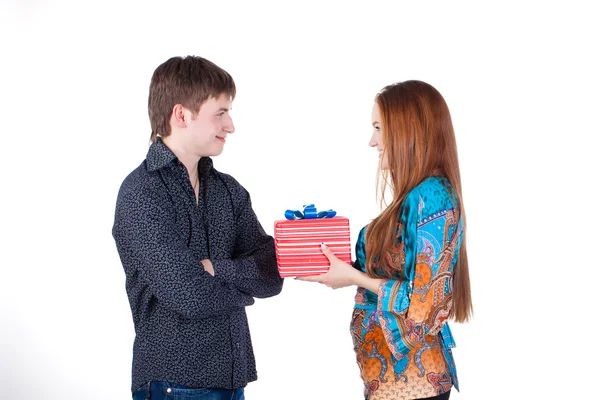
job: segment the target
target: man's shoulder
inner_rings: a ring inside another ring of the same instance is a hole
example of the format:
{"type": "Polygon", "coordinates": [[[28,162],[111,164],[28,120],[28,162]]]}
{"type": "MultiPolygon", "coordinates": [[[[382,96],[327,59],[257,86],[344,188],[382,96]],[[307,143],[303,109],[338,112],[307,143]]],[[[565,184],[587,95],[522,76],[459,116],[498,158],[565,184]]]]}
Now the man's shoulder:
{"type": "Polygon", "coordinates": [[[231,175],[223,172],[219,171],[213,167],[212,172],[214,175],[216,182],[221,182],[227,189],[231,194],[232,197],[246,196],[247,192],[245,188],[231,175]]]}
{"type": "Polygon", "coordinates": [[[118,198],[118,202],[125,200],[135,200],[149,197],[155,192],[160,185],[160,179],[157,171],[149,172],[146,165],[146,159],[141,164],[130,173],[123,181],[120,188],[118,198]]]}

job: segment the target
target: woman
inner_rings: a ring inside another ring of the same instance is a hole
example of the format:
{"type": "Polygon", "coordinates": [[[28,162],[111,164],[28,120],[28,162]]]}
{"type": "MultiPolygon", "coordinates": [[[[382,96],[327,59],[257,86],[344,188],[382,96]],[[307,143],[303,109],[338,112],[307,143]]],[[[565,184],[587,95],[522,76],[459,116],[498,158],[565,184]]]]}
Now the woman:
{"type": "Polygon", "coordinates": [[[451,349],[455,345],[446,320],[451,317],[458,322],[467,322],[472,313],[467,254],[464,236],[466,227],[456,144],[449,110],[441,94],[431,86],[421,81],[407,81],[386,86],[375,98],[372,114],[374,130],[369,145],[377,148],[380,158],[381,203],[388,185],[394,195],[391,204],[358,234],[354,267],[337,259],[327,247],[321,247],[331,264],[330,270],[325,274],[297,279],[322,283],[333,288],[357,285],[356,303],[352,318],[351,329],[357,359],[365,386],[365,398],[369,400],[384,399],[449,399],[451,386],[459,387],[451,349]]]}

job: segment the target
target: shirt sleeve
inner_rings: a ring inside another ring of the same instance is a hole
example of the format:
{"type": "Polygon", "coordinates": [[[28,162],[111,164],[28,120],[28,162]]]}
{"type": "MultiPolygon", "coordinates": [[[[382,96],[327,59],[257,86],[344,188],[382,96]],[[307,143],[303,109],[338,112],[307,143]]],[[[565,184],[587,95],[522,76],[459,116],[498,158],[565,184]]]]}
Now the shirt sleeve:
{"type": "Polygon", "coordinates": [[[240,291],[253,297],[264,298],[274,296],[281,292],[284,280],[279,276],[276,259],[274,241],[272,237],[266,234],[259,222],[252,208],[249,194],[244,190],[244,199],[240,207],[236,221],[236,235],[235,246],[232,259],[211,260],[215,270],[215,276],[233,285],[240,291]]]}
{"type": "Polygon", "coordinates": [[[380,283],[377,294],[378,298],[377,315],[389,348],[396,359],[400,359],[418,344],[424,341],[427,335],[436,335],[443,326],[450,312],[454,251],[456,238],[451,243],[447,240],[447,234],[454,220],[452,214],[440,213],[434,218],[425,218],[431,222],[422,223],[418,207],[422,206],[419,195],[408,200],[400,215],[401,235],[395,250],[405,257],[388,257],[403,272],[401,280],[385,279],[380,283]]]}
{"type": "Polygon", "coordinates": [[[117,204],[113,233],[119,254],[128,274],[140,280],[162,305],[187,318],[196,319],[228,314],[233,309],[253,304],[254,299],[240,292],[233,287],[212,276],[204,270],[199,259],[194,256],[177,230],[174,212],[163,205],[161,201],[151,195],[143,196],[129,192],[120,195],[117,204]]]}

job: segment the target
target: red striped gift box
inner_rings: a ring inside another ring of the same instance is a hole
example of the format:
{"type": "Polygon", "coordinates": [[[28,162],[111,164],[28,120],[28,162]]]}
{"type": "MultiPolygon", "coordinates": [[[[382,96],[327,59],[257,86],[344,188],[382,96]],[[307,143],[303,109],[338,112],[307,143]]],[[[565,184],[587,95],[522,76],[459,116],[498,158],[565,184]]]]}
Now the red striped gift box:
{"type": "Polygon", "coordinates": [[[351,249],[349,220],[344,217],[335,217],[331,218],[288,220],[276,221],[274,231],[277,261],[280,277],[286,277],[321,274],[327,272],[330,262],[321,251],[319,246],[323,243],[339,258],[343,261],[351,263],[351,249]]]}

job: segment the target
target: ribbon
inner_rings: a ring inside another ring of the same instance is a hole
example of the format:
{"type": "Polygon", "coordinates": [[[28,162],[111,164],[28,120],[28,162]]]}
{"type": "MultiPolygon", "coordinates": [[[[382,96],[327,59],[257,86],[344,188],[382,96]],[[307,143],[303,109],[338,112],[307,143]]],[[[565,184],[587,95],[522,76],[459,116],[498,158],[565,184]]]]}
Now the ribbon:
{"type": "Polygon", "coordinates": [[[285,215],[286,219],[291,220],[308,219],[327,218],[331,218],[335,216],[336,212],[330,209],[330,210],[323,211],[317,212],[316,208],[313,203],[308,205],[304,205],[304,211],[296,210],[286,210],[285,215]]]}

